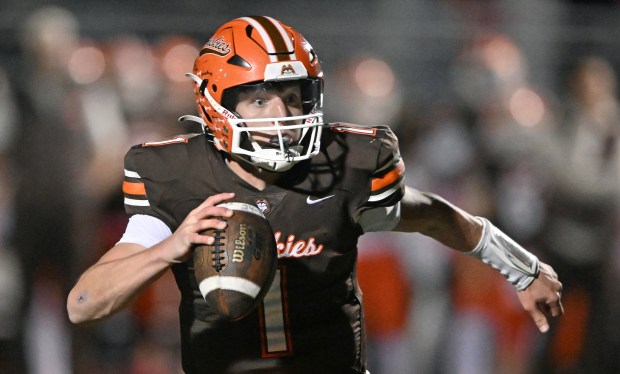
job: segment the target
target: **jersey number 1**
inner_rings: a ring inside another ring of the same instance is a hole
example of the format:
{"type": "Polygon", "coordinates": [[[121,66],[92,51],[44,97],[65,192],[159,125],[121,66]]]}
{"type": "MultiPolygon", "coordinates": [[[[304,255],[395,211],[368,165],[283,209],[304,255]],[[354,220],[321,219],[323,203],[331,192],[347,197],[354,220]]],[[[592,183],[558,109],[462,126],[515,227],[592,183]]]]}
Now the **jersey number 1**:
{"type": "Polygon", "coordinates": [[[261,330],[261,348],[263,357],[278,357],[292,355],[292,347],[288,317],[288,311],[286,287],[286,270],[283,266],[276,270],[276,274],[273,282],[263,301],[259,306],[259,314],[261,330]]]}

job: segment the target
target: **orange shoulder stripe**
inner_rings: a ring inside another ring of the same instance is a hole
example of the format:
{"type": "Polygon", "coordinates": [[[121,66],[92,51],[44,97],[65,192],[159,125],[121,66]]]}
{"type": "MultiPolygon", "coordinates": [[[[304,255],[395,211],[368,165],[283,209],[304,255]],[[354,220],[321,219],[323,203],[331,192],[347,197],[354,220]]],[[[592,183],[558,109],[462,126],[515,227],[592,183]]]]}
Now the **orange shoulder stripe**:
{"type": "Polygon", "coordinates": [[[137,182],[130,182],[124,181],[123,184],[122,189],[125,194],[136,195],[146,195],[146,190],[144,184],[145,183],[137,182]]]}
{"type": "Polygon", "coordinates": [[[392,170],[381,177],[372,179],[371,191],[377,191],[383,188],[392,184],[396,181],[403,175],[405,170],[405,166],[402,158],[395,166],[392,170]]]}

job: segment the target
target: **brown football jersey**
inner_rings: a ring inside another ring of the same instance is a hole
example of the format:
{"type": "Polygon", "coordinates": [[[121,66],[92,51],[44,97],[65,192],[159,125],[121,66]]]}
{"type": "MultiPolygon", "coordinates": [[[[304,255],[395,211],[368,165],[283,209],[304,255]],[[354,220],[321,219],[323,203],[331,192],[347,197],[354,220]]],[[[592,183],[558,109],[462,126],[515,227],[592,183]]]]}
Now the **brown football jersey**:
{"type": "Polygon", "coordinates": [[[399,154],[397,140],[388,127],[363,127],[345,124],[332,124],[324,130],[320,154],[311,159],[300,163],[281,175],[277,183],[259,191],[227,168],[224,157],[203,134],[179,137],[165,141],[134,146],[125,157],[125,206],[128,214],[147,214],[161,219],[174,232],[189,212],[211,195],[223,192],[234,192],[238,201],[254,204],[264,213],[273,228],[278,250],[279,268],[272,286],[257,310],[244,319],[234,322],[221,320],[209,310],[201,295],[195,280],[191,261],[172,266],[182,296],[180,308],[183,366],[187,373],[235,373],[252,372],[287,373],[352,373],[365,372],[365,342],[362,297],[356,278],[357,241],[363,230],[356,221],[365,209],[395,205],[404,194],[403,178],[404,166],[399,154]]]}

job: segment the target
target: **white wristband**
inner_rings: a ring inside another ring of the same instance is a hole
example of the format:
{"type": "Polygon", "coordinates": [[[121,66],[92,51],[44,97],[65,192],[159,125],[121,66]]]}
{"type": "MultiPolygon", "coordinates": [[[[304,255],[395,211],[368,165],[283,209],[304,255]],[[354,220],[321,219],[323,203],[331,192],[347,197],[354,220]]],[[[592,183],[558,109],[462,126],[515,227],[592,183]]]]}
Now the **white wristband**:
{"type": "Polygon", "coordinates": [[[483,222],[483,233],[480,241],[474,250],[465,253],[466,255],[477,258],[496,269],[519,291],[526,289],[533,281],[537,277],[539,270],[539,262],[538,258],[526,250],[505,234],[486,219],[481,217],[476,217],[483,222]]]}

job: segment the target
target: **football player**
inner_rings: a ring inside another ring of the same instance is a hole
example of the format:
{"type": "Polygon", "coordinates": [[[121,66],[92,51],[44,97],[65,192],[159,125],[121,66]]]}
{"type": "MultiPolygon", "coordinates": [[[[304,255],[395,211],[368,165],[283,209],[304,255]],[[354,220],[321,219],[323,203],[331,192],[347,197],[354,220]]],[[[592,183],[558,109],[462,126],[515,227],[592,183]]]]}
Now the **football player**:
{"type": "Polygon", "coordinates": [[[543,333],[549,328],[548,318],[562,315],[561,286],[554,271],[504,234],[488,220],[471,215],[434,194],[421,192],[403,184],[404,164],[399,152],[397,140],[388,127],[367,127],[323,121],[323,75],[317,54],[298,31],[270,17],[253,16],[236,19],[222,25],[202,48],[189,77],[194,81],[198,115],[181,117],[201,123],[204,132],[134,146],[125,157],[124,204],[131,217],[122,239],[81,276],[68,298],[69,317],[75,323],[101,319],[129,305],[150,284],[171,268],[181,293],[180,315],[183,369],[189,373],[237,373],[248,372],[289,373],[366,373],[365,336],[362,296],[356,277],[357,239],[366,232],[384,230],[422,233],[494,267],[514,285],[521,303],[543,333]],[[274,230],[279,260],[277,275],[264,300],[252,314],[236,322],[222,320],[208,308],[196,284],[191,256],[194,245],[213,244],[213,238],[199,233],[210,228],[224,228],[226,223],[216,217],[230,217],[231,211],[217,204],[231,200],[254,204],[264,213],[274,230]]]}

